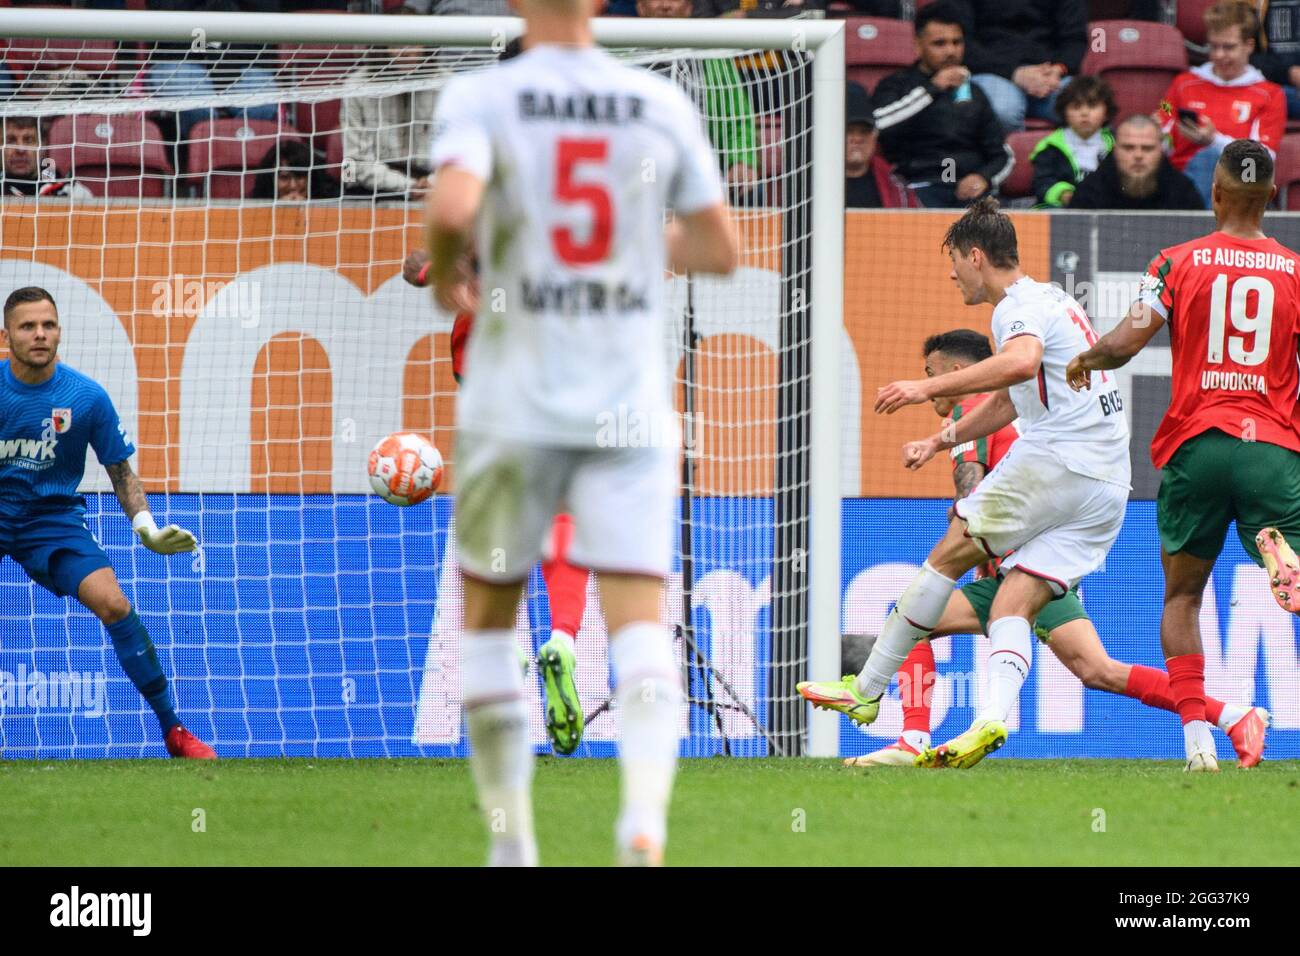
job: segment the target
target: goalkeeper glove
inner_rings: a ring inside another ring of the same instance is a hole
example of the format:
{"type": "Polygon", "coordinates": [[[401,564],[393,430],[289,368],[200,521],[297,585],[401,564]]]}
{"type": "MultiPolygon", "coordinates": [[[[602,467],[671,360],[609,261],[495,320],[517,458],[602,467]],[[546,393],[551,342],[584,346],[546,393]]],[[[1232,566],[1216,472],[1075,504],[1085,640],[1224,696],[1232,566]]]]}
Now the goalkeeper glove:
{"type": "Polygon", "coordinates": [[[133,529],[144,545],[156,553],[166,555],[194,551],[197,545],[196,538],[192,533],[173,524],[162,529],[158,528],[151,514],[145,510],[136,515],[132,522],[133,529]]]}

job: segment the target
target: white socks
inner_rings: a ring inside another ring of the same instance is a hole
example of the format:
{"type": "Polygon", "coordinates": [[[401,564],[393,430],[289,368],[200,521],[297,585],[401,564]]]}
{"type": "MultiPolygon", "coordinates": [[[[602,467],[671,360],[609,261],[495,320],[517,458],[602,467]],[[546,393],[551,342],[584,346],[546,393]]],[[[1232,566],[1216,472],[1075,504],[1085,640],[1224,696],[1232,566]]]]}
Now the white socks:
{"type": "Polygon", "coordinates": [[[931,746],[931,736],[928,731],[910,730],[904,730],[901,735],[902,740],[914,749],[919,752],[923,751],[931,746]]]}
{"type": "Polygon", "coordinates": [[[866,699],[873,699],[883,694],[917,641],[925,637],[937,626],[955,585],[955,581],[939,573],[926,562],[899,599],[888,617],[856,682],[857,692],[866,699]]]}
{"type": "Polygon", "coordinates": [[[1247,706],[1229,704],[1225,703],[1222,709],[1217,725],[1222,730],[1226,733],[1236,723],[1249,712],[1251,708],[1247,706]]]}
{"type": "Polygon", "coordinates": [[[1188,759],[1192,757],[1194,753],[1201,752],[1217,758],[1217,747],[1212,734],[1211,726],[1207,721],[1199,720],[1193,720],[1183,725],[1185,740],[1185,752],[1188,759]]]}
{"type": "Polygon", "coordinates": [[[1028,674],[1032,657],[1032,634],[1029,622],[1025,618],[1007,617],[992,621],[987,628],[991,649],[988,661],[987,699],[977,720],[993,719],[1003,722],[1007,719],[1028,674]]]}
{"type": "Polygon", "coordinates": [[[620,754],[622,803],[616,830],[617,845],[623,850],[639,839],[661,849],[666,839],[667,817],[679,746],[678,715],[683,691],[667,628],[657,623],[639,622],[628,625],[612,636],[609,646],[610,660],[617,682],[615,694],[621,726],[620,754]]]}
{"type": "Polygon", "coordinates": [[[463,642],[462,691],[471,746],[471,764],[491,842],[489,865],[537,866],[530,791],[533,762],[528,713],[513,630],[467,631],[463,642]]]}

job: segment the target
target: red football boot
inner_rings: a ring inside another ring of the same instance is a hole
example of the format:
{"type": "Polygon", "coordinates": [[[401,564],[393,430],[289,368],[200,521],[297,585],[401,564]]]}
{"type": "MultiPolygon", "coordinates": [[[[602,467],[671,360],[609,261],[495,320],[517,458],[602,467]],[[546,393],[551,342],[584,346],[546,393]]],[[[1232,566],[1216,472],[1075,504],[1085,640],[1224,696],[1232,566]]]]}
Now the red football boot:
{"type": "Polygon", "coordinates": [[[181,725],[176,725],[167,734],[165,738],[165,745],[168,752],[172,757],[179,758],[207,760],[216,760],[217,756],[212,748],[197,738],[181,725]]]}
{"type": "Polygon", "coordinates": [[[1238,766],[1243,769],[1253,767],[1260,763],[1265,745],[1266,732],[1271,722],[1269,711],[1253,706],[1247,713],[1230,727],[1227,731],[1238,757],[1238,766]]]}

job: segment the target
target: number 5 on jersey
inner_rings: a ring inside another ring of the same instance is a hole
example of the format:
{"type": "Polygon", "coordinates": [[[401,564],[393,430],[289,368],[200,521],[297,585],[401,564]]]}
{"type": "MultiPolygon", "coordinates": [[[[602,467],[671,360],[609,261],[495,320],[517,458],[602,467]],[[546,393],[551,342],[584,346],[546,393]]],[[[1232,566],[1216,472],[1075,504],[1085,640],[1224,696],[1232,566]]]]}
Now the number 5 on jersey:
{"type": "Polygon", "coordinates": [[[603,139],[562,139],[557,142],[555,196],[558,203],[586,205],[590,211],[591,227],[585,240],[568,226],[554,226],[551,231],[552,244],[556,257],[563,263],[574,266],[591,265],[605,260],[609,256],[613,226],[613,206],[608,189],[603,184],[582,179],[583,167],[608,162],[608,141],[603,139]]]}

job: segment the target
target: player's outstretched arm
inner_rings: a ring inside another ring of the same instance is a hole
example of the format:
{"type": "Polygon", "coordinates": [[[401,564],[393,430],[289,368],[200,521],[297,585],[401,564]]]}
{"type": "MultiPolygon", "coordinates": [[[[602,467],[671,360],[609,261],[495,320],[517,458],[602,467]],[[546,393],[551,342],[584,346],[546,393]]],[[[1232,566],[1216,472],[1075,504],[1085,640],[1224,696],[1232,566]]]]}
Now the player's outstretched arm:
{"type": "Polygon", "coordinates": [[[680,273],[709,273],[727,275],[734,271],[738,263],[739,248],[734,225],[726,204],[718,204],[676,218],[666,227],[666,238],[670,265],[673,271],[680,273]]]}
{"type": "MultiPolygon", "coordinates": [[[[1043,353],[1043,342],[1034,335],[1022,335],[1008,340],[997,354],[961,369],[927,379],[894,382],[879,389],[874,409],[876,413],[890,414],[907,405],[923,403],[937,397],[950,397],[1001,390],[1037,376],[1043,353]]],[[[991,432],[982,432],[968,437],[981,437],[991,432]]]]}
{"type": "Polygon", "coordinates": [[[122,510],[131,521],[133,529],[145,546],[159,554],[171,554],[196,550],[196,540],[192,533],[173,524],[163,529],[158,528],[148,508],[148,503],[140,481],[131,468],[129,461],[125,460],[105,467],[122,510]]]}
{"type": "Polygon", "coordinates": [[[955,421],[947,421],[941,430],[927,438],[905,444],[903,448],[903,458],[906,468],[917,470],[939,452],[970,441],[990,435],[1014,421],[1017,416],[1014,404],[1005,388],[993,393],[973,411],[955,421]]]}
{"type": "Polygon", "coordinates": [[[1117,369],[1128,363],[1151,339],[1165,323],[1165,317],[1145,301],[1139,300],[1133,304],[1125,318],[1114,328],[1099,339],[1094,345],[1071,360],[1066,371],[1067,383],[1076,391],[1091,387],[1091,372],[1117,369]]]}

